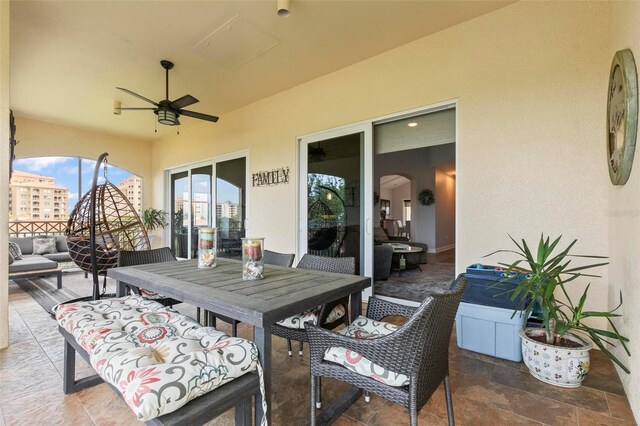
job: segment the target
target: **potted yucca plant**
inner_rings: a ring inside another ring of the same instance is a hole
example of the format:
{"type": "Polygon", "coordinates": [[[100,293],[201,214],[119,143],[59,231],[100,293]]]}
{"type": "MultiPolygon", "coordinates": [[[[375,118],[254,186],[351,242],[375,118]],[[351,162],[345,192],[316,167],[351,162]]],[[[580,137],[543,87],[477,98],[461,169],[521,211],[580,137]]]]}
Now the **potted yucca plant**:
{"type": "Polygon", "coordinates": [[[519,258],[512,263],[499,263],[507,269],[508,274],[515,272],[522,273],[526,277],[511,291],[511,300],[522,300],[518,310],[524,310],[527,319],[535,307],[540,312],[542,324],[540,328],[527,328],[521,331],[523,359],[533,376],[543,381],[562,387],[579,387],[589,371],[589,351],[594,344],[624,371],[629,373],[628,368],[609,350],[619,342],[629,356],[629,350],[626,344],[629,340],[620,334],[611,319],[620,315],[615,313],[622,304],[622,293],[619,305],[610,311],[588,311],[584,309],[590,285],[586,287],[578,302],[574,303],[568,293],[566,286],[580,277],[600,277],[584,272],[609,264],[604,261],[578,266],[571,266],[572,258],[608,259],[602,256],[575,255],[570,252],[578,240],[573,240],[565,249],[558,248],[562,236],[552,240],[541,235],[535,256],[524,239],[519,243],[510,236],[517,249],[509,250],[499,250],[488,255],[499,253],[512,253],[519,258]],[[595,328],[585,323],[586,318],[605,318],[610,326],[611,330],[595,328]],[[556,299],[556,293],[561,293],[564,297],[563,301],[556,299]]]}

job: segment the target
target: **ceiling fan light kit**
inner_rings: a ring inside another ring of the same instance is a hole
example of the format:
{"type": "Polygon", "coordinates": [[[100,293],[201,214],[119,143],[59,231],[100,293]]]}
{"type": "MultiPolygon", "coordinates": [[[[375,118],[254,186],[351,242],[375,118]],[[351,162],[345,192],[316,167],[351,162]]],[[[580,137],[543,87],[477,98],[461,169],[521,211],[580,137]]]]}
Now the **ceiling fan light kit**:
{"type": "Polygon", "coordinates": [[[218,122],[218,117],[192,111],[181,109],[200,101],[191,95],[186,95],[173,101],[169,101],[169,72],[174,66],[173,62],[166,60],[161,60],[161,66],[165,69],[166,79],[165,81],[166,95],[165,99],[158,102],[154,101],[125,88],[117,87],[116,88],[155,106],[153,107],[122,107],[119,101],[114,101],[114,114],[120,115],[122,110],[151,110],[157,115],[159,124],[173,126],[180,125],[179,118],[181,115],[203,120],[214,122],[218,122]]]}
{"type": "Polygon", "coordinates": [[[173,111],[167,110],[158,110],[157,112],[158,118],[158,122],[165,125],[171,125],[171,126],[179,124],[179,122],[176,115],[173,111]]]}

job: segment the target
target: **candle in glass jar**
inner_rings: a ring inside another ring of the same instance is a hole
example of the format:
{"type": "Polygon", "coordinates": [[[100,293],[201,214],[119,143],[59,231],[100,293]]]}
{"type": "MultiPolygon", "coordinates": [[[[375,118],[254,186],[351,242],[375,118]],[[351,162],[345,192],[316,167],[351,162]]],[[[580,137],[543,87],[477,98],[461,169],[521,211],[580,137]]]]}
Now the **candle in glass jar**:
{"type": "Polygon", "coordinates": [[[260,260],[262,257],[262,252],[261,241],[253,240],[249,240],[244,246],[244,256],[251,259],[256,260],[260,260]]]}
{"type": "Polygon", "coordinates": [[[202,227],[198,229],[198,268],[203,268],[203,269],[216,267],[216,229],[212,227],[202,227]]]}
{"type": "Polygon", "coordinates": [[[263,254],[263,250],[264,238],[242,238],[243,267],[242,274],[243,280],[258,280],[263,278],[264,265],[263,254]]]}
{"type": "Polygon", "coordinates": [[[213,240],[214,232],[213,228],[199,228],[199,248],[204,249],[213,249],[213,240]]]}

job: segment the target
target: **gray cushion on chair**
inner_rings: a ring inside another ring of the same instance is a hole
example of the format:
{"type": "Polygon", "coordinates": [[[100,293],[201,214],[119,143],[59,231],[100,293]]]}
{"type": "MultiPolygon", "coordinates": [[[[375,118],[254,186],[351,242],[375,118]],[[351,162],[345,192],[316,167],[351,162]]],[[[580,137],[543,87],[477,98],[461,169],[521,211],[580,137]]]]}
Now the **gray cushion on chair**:
{"type": "Polygon", "coordinates": [[[32,239],[33,247],[33,255],[41,255],[48,254],[57,253],[56,242],[56,237],[35,237],[32,239]]]}
{"type": "Polygon", "coordinates": [[[9,254],[14,260],[20,260],[22,257],[22,252],[18,244],[10,241],[9,244],[8,248],[9,254]]]}
{"type": "Polygon", "coordinates": [[[374,241],[380,243],[389,242],[389,240],[388,236],[381,227],[374,227],[374,241]]]}
{"type": "Polygon", "coordinates": [[[9,238],[9,241],[17,244],[24,255],[28,255],[32,254],[33,246],[31,237],[27,237],[21,238],[11,237],[13,238],[9,238]]]}
{"type": "Polygon", "coordinates": [[[60,262],[72,262],[73,260],[67,251],[63,252],[53,253],[42,255],[46,258],[53,261],[60,262]]]}
{"type": "Polygon", "coordinates": [[[66,242],[66,238],[63,236],[56,236],[55,235],[57,252],[61,253],[64,252],[68,252],[68,247],[66,242]]]}
{"type": "Polygon", "coordinates": [[[13,264],[9,266],[9,273],[29,272],[34,271],[47,270],[52,269],[56,269],[58,266],[57,262],[52,261],[47,259],[42,256],[36,255],[24,255],[22,260],[14,262],[13,264]]]}

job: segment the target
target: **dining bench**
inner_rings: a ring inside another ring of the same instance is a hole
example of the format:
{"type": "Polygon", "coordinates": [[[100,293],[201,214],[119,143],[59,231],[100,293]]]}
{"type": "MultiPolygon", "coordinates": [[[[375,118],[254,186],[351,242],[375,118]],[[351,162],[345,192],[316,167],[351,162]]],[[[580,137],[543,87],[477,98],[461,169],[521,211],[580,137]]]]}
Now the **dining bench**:
{"type": "Polygon", "coordinates": [[[60,331],[65,340],[64,354],[63,392],[69,394],[106,381],[124,400],[139,420],[151,425],[202,425],[235,406],[235,425],[250,425],[252,420],[253,397],[265,391],[258,362],[258,352],[254,343],[246,339],[231,337],[211,327],[203,327],[194,320],[156,302],[137,296],[127,296],[121,298],[63,304],[55,311],[60,331]],[[75,355],[77,351],[93,368],[98,374],[75,380],[75,355]]]}

